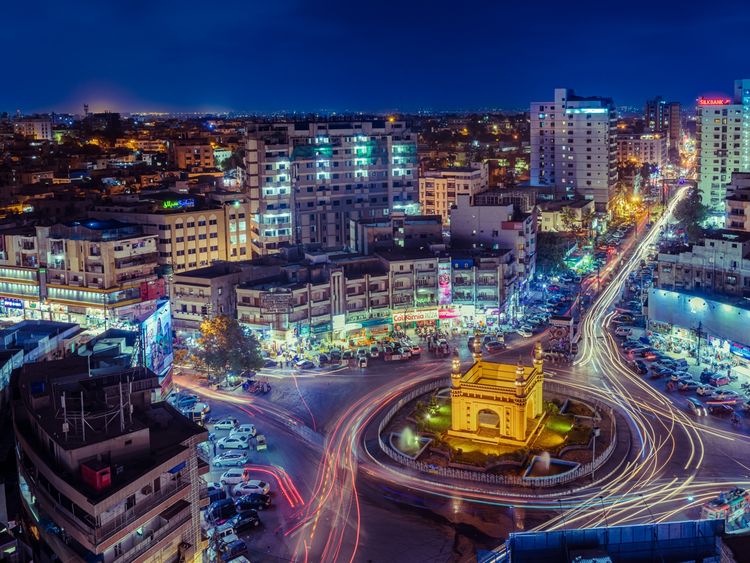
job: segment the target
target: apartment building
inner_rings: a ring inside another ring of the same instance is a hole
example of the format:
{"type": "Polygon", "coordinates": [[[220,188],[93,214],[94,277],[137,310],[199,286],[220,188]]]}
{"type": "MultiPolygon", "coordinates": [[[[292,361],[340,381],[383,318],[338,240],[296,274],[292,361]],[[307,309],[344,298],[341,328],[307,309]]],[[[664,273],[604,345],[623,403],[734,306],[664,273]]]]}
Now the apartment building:
{"type": "Polygon", "coordinates": [[[422,213],[426,215],[439,215],[445,225],[449,224],[449,210],[455,203],[457,195],[473,195],[486,188],[488,184],[488,170],[487,165],[482,163],[466,167],[456,167],[428,170],[424,171],[419,180],[419,200],[422,213]]]}
{"type": "Polygon", "coordinates": [[[716,96],[698,99],[696,123],[698,183],[703,203],[711,208],[718,224],[722,221],[725,208],[726,185],[730,183],[733,172],[750,172],[750,79],[735,80],[733,97],[716,96]]]}
{"type": "Polygon", "coordinates": [[[625,132],[617,134],[617,159],[619,163],[633,162],[639,165],[648,163],[662,168],[668,161],[668,144],[667,135],[663,133],[640,133],[625,132]]]}
{"type": "Polygon", "coordinates": [[[251,200],[253,254],[264,255],[276,253],[280,248],[296,243],[306,244],[315,243],[328,247],[349,246],[349,219],[385,217],[391,210],[416,212],[418,199],[416,136],[404,122],[387,120],[314,123],[305,122],[248,124],[245,146],[245,170],[244,187],[251,200]]]}
{"type": "Polygon", "coordinates": [[[479,250],[435,253],[423,250],[395,249],[376,252],[374,256],[322,253],[308,254],[303,262],[283,266],[279,275],[237,286],[237,311],[240,322],[276,339],[307,337],[352,339],[366,334],[371,336],[390,331],[394,326],[415,323],[436,323],[487,322],[488,317],[496,322],[518,311],[518,292],[523,280],[511,250],[487,252],[479,250]]]}
{"type": "Polygon", "coordinates": [[[236,286],[250,280],[278,274],[280,270],[279,266],[249,263],[217,262],[207,267],[176,273],[172,277],[169,289],[173,321],[176,329],[195,332],[203,319],[221,315],[236,316],[236,286]]]}
{"type": "Polygon", "coordinates": [[[101,219],[128,220],[141,225],[146,232],[157,236],[158,262],[175,272],[180,272],[206,266],[217,260],[230,261],[245,260],[251,258],[249,204],[240,194],[210,194],[204,197],[168,192],[162,192],[131,200],[120,200],[94,207],[90,214],[101,219]]]}
{"type": "Polygon", "coordinates": [[[350,219],[350,233],[349,238],[352,251],[364,254],[369,254],[379,249],[400,248],[414,249],[419,248],[427,248],[431,245],[443,243],[442,226],[442,221],[440,217],[435,215],[407,215],[402,212],[394,212],[388,216],[378,219],[350,219]]]}
{"type": "Polygon", "coordinates": [[[647,101],[645,105],[644,116],[644,121],[646,126],[650,131],[664,134],[667,140],[669,154],[669,158],[675,161],[679,159],[679,146],[681,139],[682,130],[681,123],[681,107],[679,102],[673,102],[665,101],[660,95],[655,98],[647,101]]]}
{"type": "Polygon", "coordinates": [[[76,323],[86,326],[105,324],[113,318],[135,318],[145,311],[149,302],[163,295],[163,283],[157,280],[157,241],[154,235],[145,234],[139,225],[110,220],[87,219],[44,227],[15,229],[0,231],[0,308],[8,317],[56,320],[76,323]],[[153,285],[161,286],[161,290],[153,291],[153,285]]]}
{"type": "Polygon", "coordinates": [[[181,170],[206,169],[210,169],[215,167],[214,152],[213,148],[209,141],[204,139],[186,139],[184,140],[175,140],[169,142],[170,157],[177,168],[181,170]]]}
{"type": "Polygon", "coordinates": [[[660,289],[740,296],[750,296],[750,233],[731,230],[718,230],[708,235],[698,244],[686,247],[680,247],[660,252],[658,256],[657,269],[654,285],[660,289]]]}
{"type": "Polygon", "coordinates": [[[512,204],[498,205],[492,193],[487,198],[481,193],[474,196],[458,196],[456,205],[451,211],[451,244],[460,248],[483,248],[489,250],[509,249],[513,252],[519,272],[524,277],[533,276],[536,262],[536,238],[537,226],[535,213],[523,213],[512,204]]]}
{"type": "Polygon", "coordinates": [[[726,211],[726,229],[750,232],[750,172],[746,173],[742,172],[735,172],[729,185],[727,185],[727,195],[725,199],[726,211]]]}
{"type": "Polygon", "coordinates": [[[530,181],[532,185],[551,185],[570,195],[576,192],[595,201],[597,211],[607,210],[613,195],[613,189],[617,181],[616,112],[612,98],[578,96],[570,89],[555,89],[554,101],[532,103],[530,112],[531,138],[530,181]]]}
{"type": "Polygon", "coordinates": [[[40,140],[53,141],[53,136],[52,121],[47,118],[25,118],[14,121],[13,125],[15,134],[36,140],[40,140]]]}
{"type": "Polygon", "coordinates": [[[184,418],[180,413],[164,402],[152,402],[152,396],[159,386],[157,375],[143,367],[105,374],[90,373],[86,358],[75,358],[25,366],[14,375],[12,409],[24,527],[30,537],[36,537],[34,561],[101,561],[105,563],[123,563],[137,561],[202,561],[202,547],[199,509],[207,504],[200,476],[208,472],[209,465],[198,460],[196,445],[209,437],[207,431],[184,418]]]}

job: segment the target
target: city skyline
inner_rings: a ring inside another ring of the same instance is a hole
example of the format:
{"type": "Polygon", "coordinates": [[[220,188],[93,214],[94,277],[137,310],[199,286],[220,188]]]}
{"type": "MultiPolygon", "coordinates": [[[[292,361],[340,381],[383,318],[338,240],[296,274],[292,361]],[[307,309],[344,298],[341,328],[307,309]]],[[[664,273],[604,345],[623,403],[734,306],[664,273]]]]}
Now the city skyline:
{"type": "Polygon", "coordinates": [[[550,88],[571,87],[582,95],[611,96],[618,106],[637,106],[657,94],[690,106],[698,96],[725,93],[732,80],[744,75],[741,43],[743,18],[732,16],[731,1],[719,16],[680,10],[674,2],[631,5],[626,13],[603,9],[594,2],[578,6],[576,16],[552,2],[534,6],[495,6],[472,2],[457,8],[446,3],[355,5],[333,0],[311,7],[298,1],[247,5],[230,1],[213,19],[190,0],[177,15],[169,6],[135,3],[128,10],[76,1],[63,6],[51,3],[34,16],[43,32],[29,36],[26,11],[16,5],[5,7],[0,46],[12,55],[6,63],[14,85],[0,93],[0,110],[28,113],[46,111],[80,112],[84,102],[94,111],[237,112],[324,111],[370,112],[501,108],[520,109],[545,98],[550,88]],[[712,44],[688,39],[721,27],[723,42],[712,44]],[[701,73],[694,72],[696,61],[711,60],[701,73]],[[567,27],[556,25],[568,19],[567,27]]]}

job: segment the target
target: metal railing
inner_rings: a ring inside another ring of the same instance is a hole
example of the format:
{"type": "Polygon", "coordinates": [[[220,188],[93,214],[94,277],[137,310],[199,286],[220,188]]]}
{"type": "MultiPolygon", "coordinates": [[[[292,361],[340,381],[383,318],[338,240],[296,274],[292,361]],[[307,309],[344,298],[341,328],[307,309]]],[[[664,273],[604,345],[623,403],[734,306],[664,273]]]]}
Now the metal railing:
{"type": "Polygon", "coordinates": [[[607,461],[617,445],[617,435],[613,409],[589,396],[578,393],[569,388],[553,383],[545,383],[546,389],[562,392],[571,397],[584,399],[598,408],[609,412],[611,423],[611,442],[592,462],[582,465],[571,471],[547,477],[530,477],[511,475],[501,475],[489,474],[479,471],[437,466],[414,460],[395,451],[383,438],[384,429],[400,409],[411,401],[427,393],[449,385],[449,381],[439,380],[419,386],[400,398],[385,414],[378,426],[378,443],[381,450],[392,460],[411,469],[448,478],[467,480],[496,485],[524,487],[530,488],[541,487],[550,487],[568,483],[590,474],[607,461]]]}
{"type": "Polygon", "coordinates": [[[134,560],[142,553],[146,551],[155,545],[170,533],[182,526],[191,519],[190,506],[186,505],[185,509],[187,513],[177,521],[171,521],[158,529],[152,534],[115,559],[112,563],[117,563],[134,560]]]}

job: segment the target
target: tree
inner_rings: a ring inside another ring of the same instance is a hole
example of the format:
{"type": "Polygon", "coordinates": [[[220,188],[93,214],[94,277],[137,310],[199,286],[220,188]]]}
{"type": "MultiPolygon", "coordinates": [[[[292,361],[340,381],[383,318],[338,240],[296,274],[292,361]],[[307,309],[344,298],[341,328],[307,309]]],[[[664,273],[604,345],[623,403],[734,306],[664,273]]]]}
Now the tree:
{"type": "Polygon", "coordinates": [[[571,245],[570,240],[560,236],[559,233],[543,232],[537,235],[537,269],[548,274],[567,269],[564,259],[571,245]]]}
{"type": "Polygon", "coordinates": [[[221,315],[213,318],[206,319],[201,323],[196,356],[201,363],[205,365],[209,373],[213,372],[223,377],[228,373],[239,373],[260,368],[263,364],[259,342],[253,334],[247,332],[242,328],[237,320],[225,315],[221,315]]]}
{"type": "Polygon", "coordinates": [[[674,213],[674,218],[685,231],[687,234],[689,242],[696,242],[703,236],[703,231],[701,224],[708,217],[708,208],[703,204],[700,192],[696,189],[691,189],[687,196],[680,201],[675,208],[674,213]]]}

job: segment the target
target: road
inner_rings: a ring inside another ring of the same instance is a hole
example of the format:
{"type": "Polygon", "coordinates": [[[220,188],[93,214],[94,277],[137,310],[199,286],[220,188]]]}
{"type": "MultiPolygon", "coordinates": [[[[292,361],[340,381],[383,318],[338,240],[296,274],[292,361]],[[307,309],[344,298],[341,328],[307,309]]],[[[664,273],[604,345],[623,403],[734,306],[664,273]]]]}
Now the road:
{"type": "MultiPolygon", "coordinates": [[[[596,298],[581,320],[583,333],[578,360],[568,368],[555,367],[555,381],[585,390],[618,405],[627,414],[634,436],[633,451],[625,467],[612,474],[598,475],[595,481],[573,494],[524,495],[470,483],[438,483],[426,476],[379,462],[367,447],[367,428],[388,403],[416,384],[448,376],[448,361],[428,358],[401,364],[374,363],[365,372],[344,370],[326,374],[304,373],[294,379],[279,373],[271,400],[205,390],[193,377],[177,376],[177,384],[196,390],[214,403],[241,413],[267,433],[272,446],[265,460],[252,459],[258,471],[271,471],[278,493],[276,515],[268,520],[253,548],[283,560],[306,561],[429,560],[444,561],[460,559],[455,546],[440,540],[447,524],[424,518],[424,513],[407,510],[406,504],[440,510],[453,506],[456,519],[476,509],[497,517],[510,511],[539,512],[539,518],[529,517],[531,530],[695,518],[700,505],[731,485],[750,486],[750,439],[720,422],[698,423],[669,397],[629,369],[609,328],[614,305],[630,272],[637,268],[680,198],[685,196],[684,190],[673,199],[667,212],[637,244],[623,250],[623,264],[596,298]],[[288,496],[291,482],[299,494],[296,503],[279,501],[288,496]],[[279,473],[268,466],[284,468],[289,482],[279,473]],[[400,504],[377,502],[397,496],[400,504]]],[[[464,336],[455,342],[465,364],[470,362],[464,336]]],[[[517,340],[512,354],[524,353],[530,343],[517,340]]]]}

